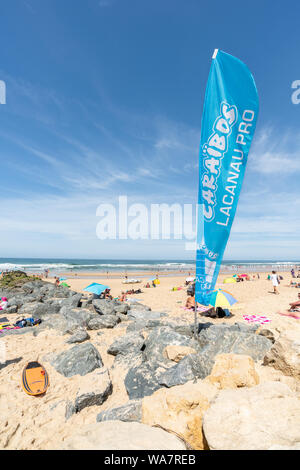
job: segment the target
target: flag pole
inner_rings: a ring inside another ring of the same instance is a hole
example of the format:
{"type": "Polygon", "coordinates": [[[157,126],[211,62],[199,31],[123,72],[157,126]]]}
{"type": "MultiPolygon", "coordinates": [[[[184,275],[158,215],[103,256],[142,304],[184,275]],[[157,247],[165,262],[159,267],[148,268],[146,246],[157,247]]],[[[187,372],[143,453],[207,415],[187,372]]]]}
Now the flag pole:
{"type": "Polygon", "coordinates": [[[198,332],[197,314],[197,303],[195,299],[194,315],[194,339],[197,340],[198,332]]]}

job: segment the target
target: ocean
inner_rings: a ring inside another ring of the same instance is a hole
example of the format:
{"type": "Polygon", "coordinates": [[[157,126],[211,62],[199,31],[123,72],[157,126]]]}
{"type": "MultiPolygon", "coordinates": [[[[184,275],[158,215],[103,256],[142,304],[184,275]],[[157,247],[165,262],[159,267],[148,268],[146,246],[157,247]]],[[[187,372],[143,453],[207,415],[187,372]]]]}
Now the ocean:
{"type": "MultiPolygon", "coordinates": [[[[101,260],[97,259],[65,259],[43,258],[0,258],[0,272],[18,269],[31,273],[40,273],[47,269],[54,274],[63,272],[68,273],[73,273],[86,272],[90,273],[99,272],[108,273],[147,272],[172,272],[177,271],[187,272],[195,270],[195,262],[191,260],[119,260],[105,259],[101,260]]],[[[222,263],[221,272],[265,272],[274,269],[278,271],[290,271],[293,266],[296,269],[300,268],[300,260],[287,261],[283,260],[224,260],[222,263]]]]}

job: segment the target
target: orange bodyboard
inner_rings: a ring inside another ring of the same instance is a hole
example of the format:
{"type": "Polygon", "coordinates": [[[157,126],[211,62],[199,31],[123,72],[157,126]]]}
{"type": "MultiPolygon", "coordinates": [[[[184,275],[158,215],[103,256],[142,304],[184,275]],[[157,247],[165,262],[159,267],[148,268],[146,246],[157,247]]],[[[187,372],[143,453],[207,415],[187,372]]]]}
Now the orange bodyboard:
{"type": "Polygon", "coordinates": [[[22,375],[22,386],[24,390],[27,394],[35,396],[39,395],[44,394],[49,386],[49,380],[48,373],[42,365],[37,362],[29,362],[23,370],[22,375]]]}

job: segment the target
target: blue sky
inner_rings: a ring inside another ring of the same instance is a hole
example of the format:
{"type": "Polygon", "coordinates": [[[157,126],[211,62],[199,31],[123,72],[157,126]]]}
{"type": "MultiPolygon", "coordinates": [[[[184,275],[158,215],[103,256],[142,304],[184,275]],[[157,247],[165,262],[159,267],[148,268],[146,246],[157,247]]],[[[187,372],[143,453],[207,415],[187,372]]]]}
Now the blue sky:
{"type": "Polygon", "coordinates": [[[299,39],[300,2],[253,1],[246,7],[238,1],[156,0],[11,0],[1,4],[1,41],[0,80],[4,80],[7,88],[6,105],[0,105],[1,210],[0,257],[55,257],[192,259],[195,253],[185,251],[185,242],[180,240],[100,241],[96,236],[96,209],[100,203],[116,203],[119,195],[127,195],[131,203],[196,203],[198,190],[198,160],[203,100],[213,50],[219,48],[236,56],[246,63],[254,75],[260,97],[260,113],[256,133],[250,153],[243,187],[225,258],[230,259],[295,259],[300,257],[300,189],[300,105],[291,104],[292,82],[300,79],[299,39]]]}

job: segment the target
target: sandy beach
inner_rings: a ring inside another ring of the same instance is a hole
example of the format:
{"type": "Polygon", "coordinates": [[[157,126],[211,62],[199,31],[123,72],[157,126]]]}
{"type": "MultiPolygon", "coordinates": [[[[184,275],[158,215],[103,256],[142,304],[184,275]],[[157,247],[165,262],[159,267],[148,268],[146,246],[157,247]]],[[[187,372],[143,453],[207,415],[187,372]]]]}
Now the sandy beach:
{"type": "MultiPolygon", "coordinates": [[[[96,282],[107,285],[111,288],[111,295],[114,297],[120,296],[121,292],[131,289],[142,289],[143,293],[128,296],[136,299],[145,304],[150,306],[152,310],[162,311],[177,319],[189,321],[193,318],[193,312],[188,312],[183,309],[187,297],[186,290],[185,281],[187,274],[183,275],[177,272],[176,276],[169,275],[159,276],[160,284],[157,288],[144,288],[147,279],[152,277],[140,272],[138,272],[128,278],[138,278],[144,275],[140,283],[126,284],[123,283],[124,277],[112,278],[108,277],[102,273],[96,274],[92,276],[88,273],[80,273],[80,278],[67,278],[66,282],[70,285],[72,289],[81,292],[90,283],[96,282]],[[181,290],[172,291],[173,287],[182,287],[181,290]],[[85,274],[89,276],[88,281],[84,278],[85,274]]],[[[277,273],[283,277],[279,287],[279,295],[274,295],[271,281],[267,280],[268,272],[260,274],[260,279],[256,279],[237,283],[224,284],[223,281],[229,276],[224,274],[219,275],[216,288],[221,288],[231,293],[239,302],[232,307],[233,317],[225,321],[229,322],[243,321],[242,315],[248,314],[265,315],[269,317],[272,321],[272,325],[281,325],[283,318],[275,312],[279,311],[283,311],[287,309],[289,303],[296,299],[298,290],[288,285],[292,279],[290,273],[282,272],[277,273]]],[[[288,322],[295,323],[295,320],[284,317],[284,323],[288,322]]],[[[213,320],[217,322],[223,320],[213,320]]]]}
{"type": "MultiPolygon", "coordinates": [[[[4,337],[6,348],[6,366],[0,369],[0,449],[46,449],[59,448],[61,442],[77,428],[95,422],[95,417],[99,411],[122,405],[129,400],[123,383],[125,372],[118,368],[110,369],[111,378],[113,383],[113,393],[102,406],[91,406],[65,420],[65,399],[72,400],[75,396],[78,389],[87,378],[77,375],[67,378],[58,373],[50,363],[51,355],[69,349],[70,346],[65,343],[66,337],[51,329],[43,331],[37,336],[30,334],[4,337]],[[25,394],[21,386],[21,372],[26,363],[33,360],[41,361],[47,369],[50,377],[50,386],[46,394],[40,397],[32,397],[25,394]]],[[[300,333],[300,320],[281,316],[276,312],[287,309],[288,303],[296,299],[298,290],[289,286],[291,275],[283,273],[284,278],[279,287],[279,295],[272,294],[272,286],[265,273],[259,279],[227,285],[222,283],[224,276],[219,277],[217,287],[223,287],[230,292],[238,299],[238,303],[231,309],[233,317],[227,320],[228,323],[245,322],[242,315],[247,314],[265,315],[272,321],[263,327],[270,329],[276,338],[285,329],[294,329],[300,333]]],[[[189,323],[193,322],[194,313],[183,309],[187,294],[184,285],[185,277],[160,277],[160,285],[155,288],[144,288],[144,283],[131,285],[135,288],[141,288],[143,293],[132,296],[155,311],[165,312],[175,321],[189,323]],[[181,286],[182,290],[172,291],[172,288],[181,286]]],[[[127,323],[119,323],[118,328],[101,330],[100,337],[97,331],[89,331],[90,341],[99,351],[106,367],[111,368],[115,357],[106,353],[108,348],[115,339],[125,334],[127,323]]],[[[297,390],[297,382],[291,377],[287,377],[270,367],[263,367],[259,362],[256,366],[261,381],[270,380],[278,380],[288,384],[293,390],[297,390]]],[[[114,297],[132,286],[122,284],[122,278],[108,280],[104,277],[95,276],[88,282],[108,283],[114,297]]],[[[82,292],[87,283],[85,278],[67,280],[73,290],[82,292]]],[[[224,319],[208,319],[213,323],[223,323],[224,319]]],[[[17,316],[11,315],[10,318],[13,322],[17,316]]],[[[199,321],[208,321],[204,318],[199,316],[199,321]]]]}

